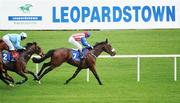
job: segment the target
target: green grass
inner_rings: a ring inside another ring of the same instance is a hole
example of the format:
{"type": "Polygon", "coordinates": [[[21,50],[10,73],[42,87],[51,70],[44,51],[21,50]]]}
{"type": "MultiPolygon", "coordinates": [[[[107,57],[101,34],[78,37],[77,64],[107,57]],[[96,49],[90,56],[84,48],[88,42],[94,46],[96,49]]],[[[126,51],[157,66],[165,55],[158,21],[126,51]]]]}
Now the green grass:
{"type": "MultiPolygon", "coordinates": [[[[33,81],[31,76],[28,74],[29,80],[25,84],[18,86],[13,87],[9,87],[4,84],[0,81],[0,103],[179,103],[180,99],[180,60],[178,57],[178,66],[177,70],[178,74],[177,80],[175,83],[173,80],[173,58],[161,58],[151,59],[142,59],[141,64],[141,81],[136,83],[136,59],[97,59],[97,71],[104,85],[100,86],[97,81],[91,73],[90,76],[90,81],[88,84],[86,81],[86,71],[84,70],[73,80],[67,85],[62,84],[75,72],[75,67],[71,66],[66,63],[52,71],[41,80],[42,84],[40,85],[33,81]]],[[[108,30],[104,31],[92,31],[92,37],[88,39],[89,44],[94,44],[97,42],[105,40],[107,37],[109,41],[116,50],[118,55],[119,54],[180,54],[180,30],[108,30]]],[[[68,38],[72,33],[76,33],[76,31],[24,31],[29,34],[27,40],[22,43],[30,42],[35,41],[46,51],[50,49],[62,47],[73,47],[68,42],[68,38]]],[[[21,31],[0,31],[0,38],[5,34],[10,32],[14,33],[15,32],[19,33],[21,31]]],[[[31,69],[29,70],[35,71],[35,65],[30,61],[27,67],[31,69]]],[[[9,73],[17,80],[17,81],[22,79],[14,73],[9,73]]]]}

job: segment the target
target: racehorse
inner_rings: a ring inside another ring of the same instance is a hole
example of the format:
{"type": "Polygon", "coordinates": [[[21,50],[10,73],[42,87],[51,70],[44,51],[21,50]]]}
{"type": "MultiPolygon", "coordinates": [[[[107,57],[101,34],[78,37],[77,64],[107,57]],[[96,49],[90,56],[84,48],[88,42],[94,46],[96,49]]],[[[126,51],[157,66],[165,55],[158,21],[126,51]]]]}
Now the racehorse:
{"type": "Polygon", "coordinates": [[[93,73],[95,77],[98,81],[101,86],[102,84],[102,83],[96,71],[96,59],[103,51],[113,56],[116,54],[115,49],[114,50],[110,44],[109,45],[107,38],[105,41],[98,43],[95,44],[93,48],[94,48],[87,53],[85,57],[82,61],[74,61],[72,58],[72,49],[64,48],[50,50],[43,58],[37,59],[39,58],[34,58],[32,59],[34,63],[39,63],[50,57],[52,57],[51,58],[50,62],[46,63],[44,63],[41,69],[37,75],[38,77],[38,81],[46,74],[51,71],[55,68],[59,66],[63,63],[66,62],[72,65],[77,67],[76,71],[75,72],[72,77],[71,77],[67,80],[66,80],[65,84],[68,84],[72,79],[76,77],[79,72],[83,69],[85,69],[89,68],[92,73],[93,73]],[[46,69],[44,68],[49,67],[46,69]],[[44,73],[43,71],[44,69],[44,73]]]}
{"type": "MultiPolygon", "coordinates": [[[[19,58],[17,58],[15,62],[11,62],[3,63],[3,69],[5,70],[4,72],[6,76],[9,79],[5,79],[7,80],[13,83],[14,83],[14,81],[11,77],[7,75],[7,70],[10,71],[16,72],[19,75],[24,78],[24,79],[18,82],[15,83],[17,84],[21,84],[25,83],[28,79],[26,75],[25,74],[25,73],[30,74],[36,79],[37,79],[36,75],[32,72],[26,69],[26,66],[32,55],[35,54],[42,56],[44,55],[43,51],[42,50],[37,44],[38,43],[35,42],[31,43],[27,43],[25,47],[27,49],[24,51],[20,52],[20,54],[19,58]]],[[[10,85],[12,84],[8,83],[6,84],[10,85]]]]}

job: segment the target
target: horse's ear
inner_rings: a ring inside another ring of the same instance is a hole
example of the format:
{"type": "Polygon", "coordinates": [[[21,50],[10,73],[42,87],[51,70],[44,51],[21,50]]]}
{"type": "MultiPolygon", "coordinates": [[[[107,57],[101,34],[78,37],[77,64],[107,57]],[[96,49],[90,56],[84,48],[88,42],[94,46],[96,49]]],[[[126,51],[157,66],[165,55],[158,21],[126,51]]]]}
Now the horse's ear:
{"type": "Polygon", "coordinates": [[[37,45],[36,41],[35,43],[34,41],[33,44],[37,45]]]}
{"type": "Polygon", "coordinates": [[[107,37],[105,42],[108,43],[108,40],[107,37]]]}
{"type": "Polygon", "coordinates": [[[32,45],[32,43],[28,43],[25,45],[30,46],[32,45]]]}

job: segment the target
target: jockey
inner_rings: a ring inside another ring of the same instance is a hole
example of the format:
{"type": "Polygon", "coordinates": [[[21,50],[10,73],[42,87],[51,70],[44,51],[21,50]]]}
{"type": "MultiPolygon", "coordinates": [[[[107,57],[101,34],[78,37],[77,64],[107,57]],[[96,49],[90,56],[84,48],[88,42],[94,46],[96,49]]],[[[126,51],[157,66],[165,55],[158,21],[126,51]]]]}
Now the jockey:
{"type": "Polygon", "coordinates": [[[16,50],[21,49],[26,49],[20,45],[20,41],[25,40],[27,38],[27,34],[23,32],[19,33],[21,34],[8,34],[4,35],[2,39],[3,39],[3,40],[8,46],[10,51],[11,51],[13,58],[15,58],[15,60],[18,56],[17,52],[16,51],[16,50]]]}
{"type": "Polygon", "coordinates": [[[77,33],[72,35],[72,36],[69,37],[69,43],[73,44],[75,46],[79,49],[80,53],[80,58],[84,58],[84,56],[82,52],[83,47],[82,46],[82,45],[86,47],[87,48],[88,48],[92,49],[93,47],[89,44],[87,43],[86,38],[89,38],[91,35],[91,33],[87,31],[86,31],[82,33],[77,33]]]}

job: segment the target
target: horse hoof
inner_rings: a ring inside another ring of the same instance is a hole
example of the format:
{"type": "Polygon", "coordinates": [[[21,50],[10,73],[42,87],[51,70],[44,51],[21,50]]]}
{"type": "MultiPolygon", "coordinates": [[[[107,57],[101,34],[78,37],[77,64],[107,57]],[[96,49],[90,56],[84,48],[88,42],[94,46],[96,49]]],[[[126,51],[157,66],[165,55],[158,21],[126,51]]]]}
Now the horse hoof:
{"type": "Polygon", "coordinates": [[[64,84],[65,85],[69,84],[68,83],[67,80],[64,84]]]}
{"type": "Polygon", "coordinates": [[[9,84],[10,87],[14,87],[14,84],[9,84]]]}
{"type": "Polygon", "coordinates": [[[68,79],[64,84],[65,85],[67,85],[69,83],[68,79]]]}
{"type": "Polygon", "coordinates": [[[99,85],[103,85],[101,82],[99,85]]]}
{"type": "Polygon", "coordinates": [[[40,81],[36,78],[33,78],[34,81],[40,81]]]}
{"type": "Polygon", "coordinates": [[[19,84],[17,85],[23,84],[21,82],[17,82],[14,84],[19,84]]]}
{"type": "Polygon", "coordinates": [[[41,84],[41,82],[37,80],[35,81],[39,84],[41,84]]]}

